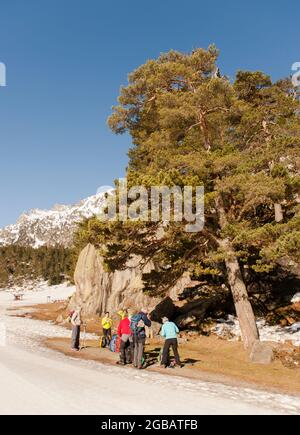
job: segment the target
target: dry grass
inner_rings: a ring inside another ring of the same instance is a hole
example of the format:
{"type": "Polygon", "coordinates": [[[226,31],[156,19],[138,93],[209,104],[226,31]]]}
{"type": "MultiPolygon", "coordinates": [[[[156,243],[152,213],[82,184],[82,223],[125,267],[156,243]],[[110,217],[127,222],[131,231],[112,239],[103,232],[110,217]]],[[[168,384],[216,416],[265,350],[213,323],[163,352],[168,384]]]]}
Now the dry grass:
{"type": "MultiPolygon", "coordinates": [[[[241,344],[222,341],[214,337],[202,337],[198,339],[180,346],[180,351],[181,357],[186,366],[182,369],[166,370],[156,366],[157,358],[161,345],[159,341],[155,341],[146,347],[147,356],[147,360],[150,364],[147,370],[173,375],[213,382],[220,382],[228,385],[241,386],[289,394],[300,395],[300,370],[290,369],[283,366],[279,360],[270,365],[255,365],[248,362],[245,353],[241,344]]],[[[70,341],[66,339],[51,338],[46,341],[46,345],[50,348],[76,358],[95,361],[106,364],[115,364],[118,360],[118,355],[113,353],[106,349],[100,349],[98,341],[87,341],[85,348],[78,353],[74,352],[70,349],[70,341]]]]}

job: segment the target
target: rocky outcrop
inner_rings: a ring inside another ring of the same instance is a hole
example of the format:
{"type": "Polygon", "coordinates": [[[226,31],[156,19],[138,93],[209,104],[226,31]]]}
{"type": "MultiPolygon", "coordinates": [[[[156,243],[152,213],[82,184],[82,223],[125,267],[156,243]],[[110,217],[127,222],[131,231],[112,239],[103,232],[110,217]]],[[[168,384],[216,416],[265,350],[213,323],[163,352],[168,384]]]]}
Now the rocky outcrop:
{"type": "Polygon", "coordinates": [[[160,322],[162,317],[166,316],[175,319],[177,311],[179,315],[186,314],[181,312],[179,299],[181,294],[188,288],[192,288],[197,282],[192,281],[188,274],[184,274],[170,290],[166,296],[166,299],[149,297],[143,291],[144,286],[143,281],[143,274],[149,273],[155,268],[154,264],[150,262],[144,264],[141,258],[136,256],[130,259],[127,263],[126,268],[112,272],[108,272],[105,268],[103,259],[93,245],[89,244],[81,253],[78,260],[74,276],[76,287],[76,292],[71,301],[70,308],[81,306],[85,314],[90,316],[103,314],[105,311],[114,312],[119,309],[126,308],[132,311],[138,310],[144,307],[150,312],[155,312],[155,321],[160,322]]]}
{"type": "Polygon", "coordinates": [[[119,309],[126,308],[133,310],[140,309],[145,306],[149,311],[153,310],[160,301],[160,299],[147,297],[143,292],[143,286],[142,275],[149,272],[154,268],[153,264],[141,265],[141,260],[138,256],[128,261],[126,269],[109,273],[105,268],[103,260],[93,245],[89,244],[81,253],[79,257],[75,273],[76,292],[71,302],[71,307],[78,305],[83,307],[83,310],[86,315],[100,315],[107,311],[113,312],[119,309]]]}

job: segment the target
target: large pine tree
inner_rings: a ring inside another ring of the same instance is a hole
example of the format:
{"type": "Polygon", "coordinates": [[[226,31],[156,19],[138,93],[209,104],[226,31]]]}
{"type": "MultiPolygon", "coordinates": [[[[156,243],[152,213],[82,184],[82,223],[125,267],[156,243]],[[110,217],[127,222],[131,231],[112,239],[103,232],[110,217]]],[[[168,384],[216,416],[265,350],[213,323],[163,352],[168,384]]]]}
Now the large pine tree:
{"type": "Polygon", "coordinates": [[[299,104],[293,97],[288,81],[273,83],[270,77],[260,72],[238,72],[234,84],[219,74],[216,66],[218,51],[212,45],[208,50],[198,49],[187,55],[172,51],[146,63],[129,75],[129,85],[122,88],[118,105],[109,119],[109,125],[116,134],[129,132],[133,142],[127,174],[129,186],[142,185],[147,187],[161,185],[205,185],[205,228],[200,233],[186,233],[184,223],[175,222],[164,228],[164,237],[156,237],[160,223],[123,223],[101,224],[94,218],[83,226],[81,237],[99,245],[105,242],[107,263],[113,268],[120,267],[131,254],[141,254],[145,259],[152,258],[160,267],[159,271],[148,276],[148,290],[160,294],[185,271],[190,271],[193,276],[224,276],[232,292],[245,346],[249,350],[259,336],[243,275],[245,267],[261,272],[269,271],[284,258],[290,261],[299,261],[300,233],[299,187],[300,183],[300,139],[299,104]]]}

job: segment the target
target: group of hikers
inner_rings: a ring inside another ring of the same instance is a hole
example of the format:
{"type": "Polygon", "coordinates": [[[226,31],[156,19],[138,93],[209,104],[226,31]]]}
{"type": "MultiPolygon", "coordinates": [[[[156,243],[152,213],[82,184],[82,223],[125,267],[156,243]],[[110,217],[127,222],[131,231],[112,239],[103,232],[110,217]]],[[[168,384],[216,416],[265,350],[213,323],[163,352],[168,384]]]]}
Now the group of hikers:
{"type": "MultiPolygon", "coordinates": [[[[120,344],[119,349],[120,359],[117,364],[124,366],[131,363],[136,369],[142,369],[146,367],[145,354],[145,348],[147,333],[151,329],[152,322],[147,309],[143,309],[135,315],[130,316],[127,310],[122,310],[118,312],[120,319],[117,330],[117,336],[120,344]]],[[[160,332],[161,337],[163,337],[165,341],[160,357],[160,363],[163,368],[182,366],[178,350],[178,339],[179,329],[175,323],[164,317],[162,320],[162,326],[160,332]],[[170,349],[172,348],[175,360],[175,363],[170,363],[170,349]]],[[[78,308],[71,314],[70,318],[72,326],[72,341],[71,346],[74,351],[80,351],[80,336],[82,321],[81,315],[82,309],[78,308]]],[[[103,347],[109,346],[113,339],[112,329],[113,327],[113,319],[107,311],[102,319],[102,324],[103,336],[101,342],[103,347]]]]}

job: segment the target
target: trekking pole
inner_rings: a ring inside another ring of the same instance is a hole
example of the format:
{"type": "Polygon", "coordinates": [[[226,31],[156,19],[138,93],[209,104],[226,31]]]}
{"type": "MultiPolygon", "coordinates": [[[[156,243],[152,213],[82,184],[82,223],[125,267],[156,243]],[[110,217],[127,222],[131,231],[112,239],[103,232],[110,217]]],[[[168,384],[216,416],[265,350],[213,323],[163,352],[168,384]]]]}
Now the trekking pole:
{"type": "Polygon", "coordinates": [[[84,330],[83,341],[83,349],[85,349],[86,345],[86,335],[87,323],[84,323],[83,326],[84,330]]]}

